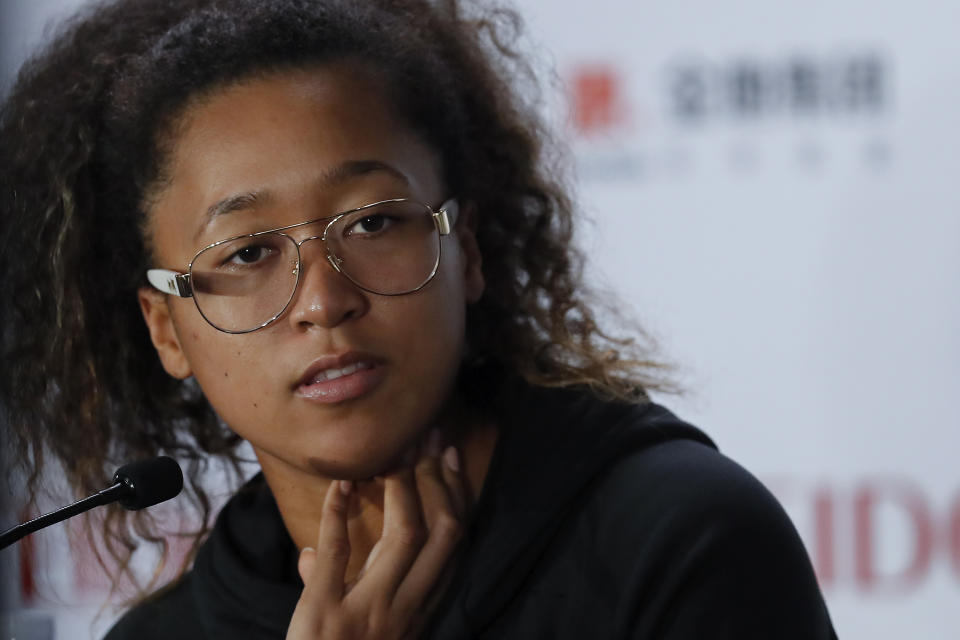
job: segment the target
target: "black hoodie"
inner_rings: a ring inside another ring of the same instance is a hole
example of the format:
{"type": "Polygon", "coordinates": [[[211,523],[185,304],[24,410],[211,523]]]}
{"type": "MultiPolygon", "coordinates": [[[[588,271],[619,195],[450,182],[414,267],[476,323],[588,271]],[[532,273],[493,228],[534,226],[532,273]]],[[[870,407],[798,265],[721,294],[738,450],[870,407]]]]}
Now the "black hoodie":
{"type": "MultiPolygon", "coordinates": [[[[655,404],[635,405],[601,402],[584,392],[523,388],[512,405],[520,408],[500,429],[500,438],[453,578],[424,636],[439,639],[628,638],[666,640],[736,639],[827,640],[836,638],[803,545],[779,504],[753,476],[719,453],[705,435],[655,404]]],[[[297,552],[262,476],[257,476],[228,502],[190,572],[172,590],[129,611],[107,636],[106,640],[283,638],[302,586],[296,570],[297,552]]]]}

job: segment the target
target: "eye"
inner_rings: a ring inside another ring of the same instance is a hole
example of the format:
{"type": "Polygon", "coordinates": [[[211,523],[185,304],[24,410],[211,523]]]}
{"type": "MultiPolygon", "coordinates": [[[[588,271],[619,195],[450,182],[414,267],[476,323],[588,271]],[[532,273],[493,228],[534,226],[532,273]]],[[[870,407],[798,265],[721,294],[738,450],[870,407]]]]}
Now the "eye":
{"type": "Polygon", "coordinates": [[[360,235],[380,232],[386,229],[392,224],[392,220],[382,214],[366,215],[352,224],[346,230],[345,235],[360,235]]]}
{"type": "Polygon", "coordinates": [[[240,248],[231,254],[224,260],[223,264],[228,265],[252,265],[260,262],[276,252],[276,249],[263,245],[249,245],[240,248]]]}

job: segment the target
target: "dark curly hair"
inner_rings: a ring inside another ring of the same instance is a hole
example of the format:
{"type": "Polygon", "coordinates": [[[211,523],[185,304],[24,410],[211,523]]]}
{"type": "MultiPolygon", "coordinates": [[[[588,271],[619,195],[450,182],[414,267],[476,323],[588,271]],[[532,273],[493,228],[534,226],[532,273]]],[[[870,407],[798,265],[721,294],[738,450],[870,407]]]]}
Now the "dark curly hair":
{"type": "MultiPolygon", "coordinates": [[[[4,229],[0,251],[2,282],[2,400],[9,460],[27,473],[27,487],[36,487],[47,457],[58,461],[78,495],[101,489],[119,462],[165,453],[187,463],[188,494],[201,517],[198,541],[210,519],[211,503],[199,480],[212,453],[236,467],[238,438],[217,417],[195,383],[172,378],[162,369],[142,319],[135,295],[150,261],[150,243],[143,231],[151,197],[164,183],[165,164],[178,116],[197,97],[249,76],[346,60],[358,60],[376,70],[399,114],[442,155],[449,191],[476,205],[486,290],[481,301],[468,309],[467,340],[470,356],[463,369],[464,388],[489,399],[492,386],[511,379],[546,386],[583,385],[604,396],[642,402],[662,375],[640,343],[611,337],[598,327],[593,304],[581,284],[581,258],[571,244],[573,216],[558,157],[545,151],[549,137],[529,100],[522,100],[517,88],[534,86],[534,74],[515,48],[521,22],[512,10],[438,0],[121,0],[89,7],[64,26],[50,45],[23,67],[0,112],[0,208],[4,229]]],[[[106,517],[106,548],[123,569],[139,538],[163,545],[163,537],[149,515],[110,511],[106,517]]]]}

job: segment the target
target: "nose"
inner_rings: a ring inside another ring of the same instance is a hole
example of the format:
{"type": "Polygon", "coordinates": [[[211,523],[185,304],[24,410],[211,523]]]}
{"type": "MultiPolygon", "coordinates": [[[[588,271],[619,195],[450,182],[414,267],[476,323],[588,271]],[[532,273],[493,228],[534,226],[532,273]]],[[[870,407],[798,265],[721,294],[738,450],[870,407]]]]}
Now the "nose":
{"type": "Polygon", "coordinates": [[[314,327],[333,328],[347,321],[358,318],[365,314],[369,306],[369,301],[366,294],[348,279],[335,270],[328,260],[323,240],[304,242],[300,248],[300,281],[296,294],[289,307],[288,321],[298,330],[306,330],[314,327]]]}

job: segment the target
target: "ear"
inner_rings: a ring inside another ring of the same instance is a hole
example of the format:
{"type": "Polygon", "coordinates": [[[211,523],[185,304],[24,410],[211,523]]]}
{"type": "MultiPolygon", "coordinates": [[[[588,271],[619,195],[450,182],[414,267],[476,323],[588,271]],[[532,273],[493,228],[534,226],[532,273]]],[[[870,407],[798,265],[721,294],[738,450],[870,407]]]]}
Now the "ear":
{"type": "Polygon", "coordinates": [[[472,202],[462,206],[455,230],[463,257],[465,296],[467,303],[474,303],[480,300],[485,288],[485,282],[482,270],[482,255],[479,248],[476,235],[479,221],[476,205],[472,202]]]}
{"type": "Polygon", "coordinates": [[[171,315],[166,295],[149,287],[141,287],[138,291],[138,298],[143,316],[146,323],[154,346],[159,356],[164,369],[172,376],[179,379],[184,379],[192,375],[192,370],[180,344],[171,315]]]}

